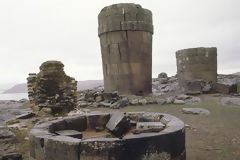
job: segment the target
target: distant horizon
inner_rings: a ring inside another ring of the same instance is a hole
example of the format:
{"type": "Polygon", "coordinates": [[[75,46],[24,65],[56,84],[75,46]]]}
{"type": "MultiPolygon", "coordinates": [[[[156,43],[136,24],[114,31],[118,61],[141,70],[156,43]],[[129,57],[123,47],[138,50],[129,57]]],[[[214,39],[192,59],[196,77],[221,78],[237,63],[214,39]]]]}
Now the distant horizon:
{"type": "MultiPolygon", "coordinates": [[[[24,82],[11,83],[3,84],[5,83],[0,83],[0,91],[5,91],[15,86],[16,85],[22,84],[26,84],[27,82],[28,81],[24,82]]],[[[89,79],[87,80],[77,80],[80,81],[103,81],[103,79],[89,79]]],[[[232,74],[240,73],[240,69],[239,71],[231,73],[217,73],[219,74],[223,74],[227,75],[232,74]]],[[[156,76],[152,76],[152,78],[157,78],[157,74],[156,76]]],[[[170,75],[167,73],[169,77],[173,76],[175,75],[170,75]]]]}

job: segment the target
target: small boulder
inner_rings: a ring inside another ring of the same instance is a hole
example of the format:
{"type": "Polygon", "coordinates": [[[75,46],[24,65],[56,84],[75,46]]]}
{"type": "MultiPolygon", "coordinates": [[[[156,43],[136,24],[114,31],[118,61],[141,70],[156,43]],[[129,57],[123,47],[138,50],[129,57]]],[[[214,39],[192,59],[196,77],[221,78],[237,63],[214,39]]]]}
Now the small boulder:
{"type": "Polygon", "coordinates": [[[158,78],[168,78],[167,73],[163,72],[159,74],[158,73],[158,78]]]}
{"type": "Polygon", "coordinates": [[[11,138],[11,139],[15,138],[15,134],[8,129],[8,128],[4,126],[0,126],[0,139],[11,138]]]}
{"type": "Polygon", "coordinates": [[[185,114],[189,114],[200,115],[210,115],[210,111],[206,110],[208,109],[198,108],[182,108],[182,112],[185,114]]]}
{"type": "Polygon", "coordinates": [[[173,103],[176,104],[181,105],[185,104],[185,101],[183,100],[175,99],[173,103]]]}
{"type": "Polygon", "coordinates": [[[143,98],[144,99],[140,99],[139,102],[140,105],[146,105],[147,104],[147,100],[143,98]]]}

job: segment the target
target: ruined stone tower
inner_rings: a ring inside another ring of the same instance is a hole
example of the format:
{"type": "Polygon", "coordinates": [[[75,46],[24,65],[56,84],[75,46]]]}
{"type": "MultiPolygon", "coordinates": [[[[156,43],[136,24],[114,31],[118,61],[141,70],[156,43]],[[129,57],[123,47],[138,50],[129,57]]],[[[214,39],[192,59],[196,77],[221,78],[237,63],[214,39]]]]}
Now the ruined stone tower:
{"type": "Polygon", "coordinates": [[[177,66],[177,74],[179,82],[180,85],[185,89],[189,90],[188,85],[189,83],[199,81],[206,81],[204,82],[215,84],[217,80],[217,48],[213,47],[214,48],[206,48],[200,47],[202,48],[193,48],[180,50],[176,52],[177,66]]]}
{"type": "Polygon", "coordinates": [[[76,97],[77,85],[77,81],[73,78],[66,75],[63,69],[64,67],[63,63],[59,61],[45,61],[40,67],[40,72],[37,74],[33,73],[29,74],[29,77],[27,78],[28,82],[28,93],[29,99],[33,109],[41,110],[43,108],[50,108],[52,111],[52,113],[64,113],[68,112],[73,109],[76,105],[77,95],[76,97]]]}
{"type": "Polygon", "coordinates": [[[120,94],[147,94],[152,92],[152,40],[153,30],[152,19],[152,15],[151,11],[143,8],[140,5],[124,3],[122,4],[117,4],[106,7],[102,9],[98,17],[99,28],[98,29],[98,34],[100,38],[102,59],[103,72],[104,76],[104,87],[106,92],[119,91],[120,94]]]}

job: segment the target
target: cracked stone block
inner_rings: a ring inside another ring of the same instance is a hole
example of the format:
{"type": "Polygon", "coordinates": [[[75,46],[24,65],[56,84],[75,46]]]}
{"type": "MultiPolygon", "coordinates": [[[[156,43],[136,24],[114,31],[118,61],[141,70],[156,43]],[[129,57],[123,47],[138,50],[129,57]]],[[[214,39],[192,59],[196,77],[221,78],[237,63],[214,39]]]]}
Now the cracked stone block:
{"type": "Polygon", "coordinates": [[[117,137],[120,137],[126,133],[130,127],[131,123],[130,125],[130,119],[124,114],[126,113],[118,112],[117,113],[113,113],[111,117],[106,126],[106,127],[111,133],[117,137]]]}

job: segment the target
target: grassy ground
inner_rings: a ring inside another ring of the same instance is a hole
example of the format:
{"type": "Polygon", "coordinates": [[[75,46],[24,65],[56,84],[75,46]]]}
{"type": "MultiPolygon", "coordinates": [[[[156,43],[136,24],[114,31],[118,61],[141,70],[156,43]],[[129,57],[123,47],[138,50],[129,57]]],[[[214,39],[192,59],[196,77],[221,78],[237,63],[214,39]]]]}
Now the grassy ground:
{"type": "MultiPolygon", "coordinates": [[[[204,102],[196,105],[157,105],[137,106],[133,106],[127,107],[122,109],[122,111],[140,111],[159,112],[168,113],[173,115],[183,120],[186,124],[190,125],[190,128],[186,129],[186,142],[187,156],[187,160],[240,160],[240,107],[234,106],[223,106],[219,104],[219,98],[214,98],[216,97],[209,98],[206,96],[202,99],[205,99],[204,102]],[[199,115],[182,114],[181,109],[184,107],[198,107],[208,109],[211,113],[209,116],[199,115]]],[[[107,109],[100,109],[105,111],[107,109]]]]}
{"type": "MultiPolygon", "coordinates": [[[[121,109],[123,111],[138,111],[159,112],[168,113],[173,115],[183,120],[187,124],[191,126],[186,129],[186,138],[187,160],[240,160],[240,107],[234,106],[223,106],[219,104],[219,98],[215,97],[211,97],[204,95],[206,96],[201,97],[205,101],[199,104],[193,105],[158,105],[136,106],[131,106],[121,109]],[[182,114],[181,109],[184,107],[198,107],[207,109],[212,113],[208,116],[201,115],[196,115],[182,114]]],[[[28,148],[28,143],[23,138],[25,137],[26,133],[18,135],[21,148],[20,152],[24,153],[24,160],[28,156],[27,152],[28,148]]],[[[109,109],[103,108],[97,110],[105,111],[109,111],[109,109]]],[[[116,111],[115,109],[110,111],[116,111]]]]}

